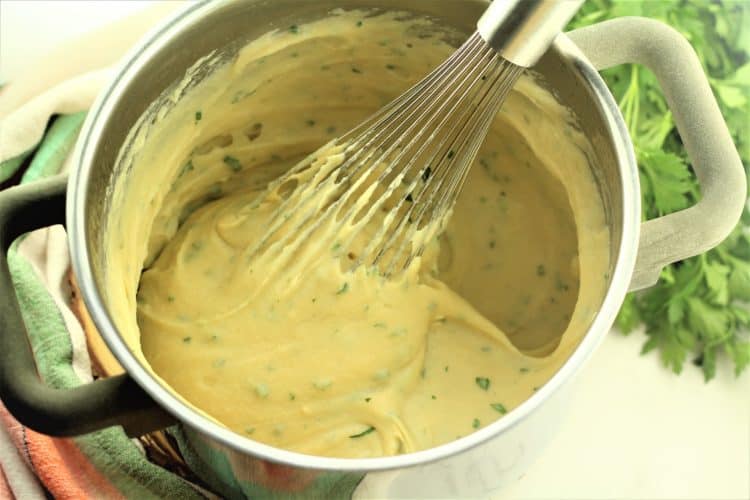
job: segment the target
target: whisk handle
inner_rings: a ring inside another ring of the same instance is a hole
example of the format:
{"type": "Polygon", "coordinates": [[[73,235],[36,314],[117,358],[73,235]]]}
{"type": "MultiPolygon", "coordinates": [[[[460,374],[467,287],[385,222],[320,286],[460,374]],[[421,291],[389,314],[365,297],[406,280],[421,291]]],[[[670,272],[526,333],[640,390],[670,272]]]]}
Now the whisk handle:
{"type": "Polygon", "coordinates": [[[519,66],[526,67],[533,66],[548,49],[557,35],[561,32],[583,4],[583,0],[494,0],[477,23],[477,28],[481,37],[505,59],[519,66]]]}
{"type": "Polygon", "coordinates": [[[703,68],[692,46],[679,32],[661,22],[637,17],[624,17],[576,30],[567,34],[598,70],[626,63],[639,63],[652,70],[659,82],[700,184],[702,198],[695,206],[642,223],[638,253],[634,275],[630,286],[631,290],[643,288],[656,283],[662,268],[669,264],[704,252],[719,244],[735,227],[746,204],[746,178],[742,163],[712,91],[703,68]]]}

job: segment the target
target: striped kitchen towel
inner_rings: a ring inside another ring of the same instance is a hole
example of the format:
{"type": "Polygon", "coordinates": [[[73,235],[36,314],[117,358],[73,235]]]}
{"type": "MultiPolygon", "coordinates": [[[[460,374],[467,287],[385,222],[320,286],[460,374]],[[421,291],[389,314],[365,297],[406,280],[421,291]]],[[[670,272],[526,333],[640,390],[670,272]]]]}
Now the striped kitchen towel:
{"type": "MultiPolygon", "coordinates": [[[[111,428],[76,438],[54,438],[39,434],[21,425],[0,404],[0,498],[44,498],[46,493],[56,498],[205,498],[211,494],[149,460],[140,441],[129,439],[121,428],[111,428]]],[[[93,380],[91,362],[82,325],[72,308],[66,233],[62,227],[56,226],[29,233],[15,242],[9,252],[8,261],[39,373],[48,385],[58,388],[69,388],[93,380]]],[[[0,119],[0,186],[7,188],[13,184],[30,182],[64,171],[85,116],[85,112],[110,72],[105,70],[87,74],[56,86],[0,119]]]]}
{"type": "MultiPolygon", "coordinates": [[[[230,498],[311,498],[350,499],[358,487],[358,496],[370,496],[361,481],[364,474],[344,473],[326,473],[290,474],[290,469],[258,460],[252,461],[252,466],[237,469],[222,455],[209,453],[187,439],[179,427],[137,439],[129,439],[119,426],[73,438],[55,438],[43,435],[23,426],[10,415],[0,400],[0,498],[43,498],[48,495],[62,499],[101,498],[215,498],[219,495],[230,498]]],[[[8,262],[39,374],[46,384],[56,388],[68,388],[91,382],[95,375],[106,376],[121,373],[122,369],[99,337],[81,302],[70,268],[66,233],[62,226],[54,226],[29,233],[16,240],[9,251],[8,262]]],[[[0,189],[33,182],[68,170],[72,151],[88,109],[100,88],[112,74],[107,69],[83,75],[57,85],[0,118],[0,189]]],[[[0,109],[8,108],[0,89],[0,109]]]]}

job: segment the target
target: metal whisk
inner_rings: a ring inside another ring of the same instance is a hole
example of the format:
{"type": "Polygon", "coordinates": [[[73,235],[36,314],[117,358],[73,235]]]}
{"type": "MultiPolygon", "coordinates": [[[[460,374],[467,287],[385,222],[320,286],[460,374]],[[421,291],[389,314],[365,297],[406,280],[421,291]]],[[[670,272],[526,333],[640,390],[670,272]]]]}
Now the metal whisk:
{"type": "Polygon", "coordinates": [[[279,202],[268,222],[268,230],[249,252],[248,258],[283,252],[290,256],[313,238],[328,237],[327,241],[316,241],[324,250],[329,248],[353,269],[362,265],[376,268],[380,274],[391,275],[406,269],[442,229],[494,117],[524,68],[535,64],[581,5],[582,0],[495,0],[478,22],[478,30],[450,57],[420,82],[351,131],[320,149],[271,184],[255,205],[268,201],[279,202]]]}

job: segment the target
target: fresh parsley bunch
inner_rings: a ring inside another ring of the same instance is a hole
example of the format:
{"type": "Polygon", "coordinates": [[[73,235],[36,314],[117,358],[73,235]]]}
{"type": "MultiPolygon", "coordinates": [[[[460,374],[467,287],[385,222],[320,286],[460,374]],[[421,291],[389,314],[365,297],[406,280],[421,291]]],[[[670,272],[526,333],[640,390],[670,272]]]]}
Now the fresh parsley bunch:
{"type": "MultiPolygon", "coordinates": [[[[688,355],[701,367],[707,381],[714,377],[717,363],[722,359],[732,362],[737,376],[750,365],[750,339],[747,334],[750,318],[750,207],[746,204],[742,219],[731,235],[718,247],[704,254],[669,266],[662,273],[659,283],[648,291],[628,295],[615,323],[625,335],[643,323],[648,339],[641,350],[643,354],[658,348],[663,363],[679,374],[688,355]]],[[[703,65],[748,174],[750,162],[750,2],[739,0],[710,1],[664,0],[587,0],[569,28],[575,28],[621,16],[643,16],[663,21],[681,32],[694,47],[703,65]]],[[[658,83],[652,73],[642,67],[631,65],[608,69],[603,75],[619,104],[634,143],[639,166],[643,205],[643,219],[650,219],[683,209],[695,203],[700,197],[700,190],[658,83]]]]}

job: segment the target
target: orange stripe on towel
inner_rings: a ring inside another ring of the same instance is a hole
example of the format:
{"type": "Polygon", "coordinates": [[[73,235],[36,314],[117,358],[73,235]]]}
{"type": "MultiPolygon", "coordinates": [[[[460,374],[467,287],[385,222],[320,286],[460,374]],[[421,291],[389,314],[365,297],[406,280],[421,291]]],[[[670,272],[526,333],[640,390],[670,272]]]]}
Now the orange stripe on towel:
{"type": "Polygon", "coordinates": [[[94,498],[121,499],[125,498],[105,476],[99,472],[75,444],[74,440],[67,438],[53,438],[24,427],[13,418],[0,402],[0,422],[8,429],[15,445],[30,464],[34,473],[54,497],[61,500],[71,499],[94,498]]]}
{"type": "Polygon", "coordinates": [[[105,476],[100,473],[80,450],[72,439],[62,438],[52,438],[26,428],[26,441],[34,469],[38,477],[56,499],[106,498],[111,499],[125,499],[105,476]]]}

